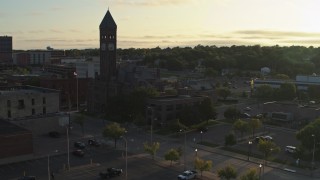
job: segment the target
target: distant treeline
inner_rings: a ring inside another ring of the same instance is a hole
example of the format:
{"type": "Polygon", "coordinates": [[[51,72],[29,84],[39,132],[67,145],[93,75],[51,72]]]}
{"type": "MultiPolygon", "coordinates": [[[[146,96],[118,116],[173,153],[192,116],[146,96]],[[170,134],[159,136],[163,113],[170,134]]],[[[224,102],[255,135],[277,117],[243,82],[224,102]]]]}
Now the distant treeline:
{"type": "MultiPolygon", "coordinates": [[[[164,48],[162,49],[158,47],[154,48],[137,49],[133,48],[117,50],[118,59],[127,60],[143,60],[141,64],[155,67],[166,68],[170,70],[193,70],[199,65],[218,72],[222,69],[229,68],[239,69],[241,71],[258,71],[263,67],[268,67],[276,74],[285,74],[291,77],[293,77],[298,74],[306,74],[319,73],[320,65],[320,48],[297,46],[284,47],[276,46],[262,46],[258,45],[252,46],[234,46],[228,47],[206,46],[199,45],[194,47],[182,47],[164,48]]],[[[70,50],[66,50],[66,56],[99,56],[99,49],[87,49],[81,50],[74,49],[70,50]]]]}

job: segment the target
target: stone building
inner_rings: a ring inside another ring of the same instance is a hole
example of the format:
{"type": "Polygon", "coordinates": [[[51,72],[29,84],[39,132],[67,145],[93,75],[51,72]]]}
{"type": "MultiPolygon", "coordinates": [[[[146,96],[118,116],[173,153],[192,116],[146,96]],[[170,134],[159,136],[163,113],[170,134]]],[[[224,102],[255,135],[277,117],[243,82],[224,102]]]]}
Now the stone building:
{"type": "Polygon", "coordinates": [[[59,91],[57,90],[43,88],[30,86],[14,86],[10,87],[0,87],[0,119],[5,119],[12,120],[26,117],[44,115],[59,112],[59,91]]]}

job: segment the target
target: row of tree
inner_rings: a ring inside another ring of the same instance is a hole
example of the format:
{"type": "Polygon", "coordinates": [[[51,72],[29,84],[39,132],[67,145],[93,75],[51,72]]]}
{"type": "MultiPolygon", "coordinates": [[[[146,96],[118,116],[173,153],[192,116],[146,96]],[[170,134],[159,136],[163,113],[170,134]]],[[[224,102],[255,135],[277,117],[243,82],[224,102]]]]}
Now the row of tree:
{"type": "MultiPolygon", "coordinates": [[[[136,49],[132,48],[128,49],[117,49],[117,57],[126,60],[143,59],[143,65],[156,66],[162,68],[166,68],[170,70],[178,70],[193,69],[201,63],[204,67],[210,68],[214,72],[219,72],[225,68],[236,68],[245,71],[259,70],[263,67],[270,67],[275,73],[286,74],[292,77],[298,74],[308,74],[311,72],[319,72],[320,64],[320,48],[297,46],[284,47],[276,46],[262,46],[258,45],[252,46],[234,46],[228,47],[206,46],[198,45],[194,47],[180,47],[166,48],[162,49],[158,47],[154,48],[148,48],[136,49]]],[[[82,50],[73,49],[65,51],[67,56],[99,56],[99,49],[86,49],[82,50]]]]}

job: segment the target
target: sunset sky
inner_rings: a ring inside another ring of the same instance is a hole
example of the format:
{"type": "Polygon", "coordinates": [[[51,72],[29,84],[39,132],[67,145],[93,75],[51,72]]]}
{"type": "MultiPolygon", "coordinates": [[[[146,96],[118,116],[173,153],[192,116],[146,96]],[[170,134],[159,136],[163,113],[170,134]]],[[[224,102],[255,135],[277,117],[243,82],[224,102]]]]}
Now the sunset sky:
{"type": "Polygon", "coordinates": [[[285,46],[298,45],[319,47],[320,43],[320,0],[0,0],[0,36],[6,35],[13,36],[13,49],[44,49],[48,46],[58,49],[87,48],[99,48],[99,24],[107,11],[108,7],[118,27],[118,48],[150,48],[158,46],[165,47],[205,45],[227,46],[236,45],[277,45],[285,46]]]}

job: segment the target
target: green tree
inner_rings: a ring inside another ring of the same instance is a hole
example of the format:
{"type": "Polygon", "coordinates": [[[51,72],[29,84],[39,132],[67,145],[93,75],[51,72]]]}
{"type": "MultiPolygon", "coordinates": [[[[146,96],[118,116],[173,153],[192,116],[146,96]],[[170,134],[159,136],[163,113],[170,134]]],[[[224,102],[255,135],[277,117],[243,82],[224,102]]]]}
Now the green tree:
{"type": "Polygon", "coordinates": [[[180,156],[179,152],[175,149],[170,149],[164,156],[165,160],[170,160],[170,164],[172,167],[172,161],[176,161],[179,160],[180,156]]]}
{"type": "Polygon", "coordinates": [[[274,77],[275,79],[288,80],[290,79],[288,75],[284,74],[276,74],[274,77]]]}
{"type": "Polygon", "coordinates": [[[259,175],[256,170],[257,169],[252,168],[250,169],[244,174],[240,177],[240,180],[259,180],[259,175]]]}
{"type": "Polygon", "coordinates": [[[233,179],[235,179],[237,177],[237,173],[234,167],[230,165],[225,166],[224,168],[220,169],[217,171],[218,175],[219,178],[228,180],[233,179]]]}
{"type": "Polygon", "coordinates": [[[109,137],[114,139],[114,144],[116,149],[116,147],[117,141],[120,137],[124,135],[126,130],[125,129],[125,128],[120,127],[120,124],[113,122],[115,123],[112,123],[106,126],[103,130],[103,136],[105,137],[109,137]]]}
{"type": "Polygon", "coordinates": [[[265,161],[273,154],[275,154],[279,152],[280,151],[280,147],[278,146],[273,142],[268,140],[264,140],[260,139],[258,145],[258,150],[263,153],[265,161]]]}
{"type": "Polygon", "coordinates": [[[258,86],[255,91],[255,96],[258,98],[272,98],[274,93],[274,92],[273,88],[269,85],[260,85],[262,86],[258,86]]]}
{"type": "Polygon", "coordinates": [[[226,135],[225,138],[225,146],[231,146],[235,144],[236,144],[236,138],[234,134],[232,133],[230,133],[226,135]]]}
{"type": "Polygon", "coordinates": [[[202,120],[206,120],[208,125],[209,119],[215,119],[217,114],[211,100],[209,99],[211,98],[206,98],[200,103],[199,108],[199,109],[202,120]]]}
{"type": "Polygon", "coordinates": [[[295,98],[296,96],[296,86],[292,83],[284,83],[282,84],[281,84],[279,89],[276,92],[276,98],[280,100],[291,100],[295,98]]]}
{"type": "MultiPolygon", "coordinates": [[[[300,130],[298,132],[296,135],[296,137],[301,143],[301,145],[310,151],[313,149],[314,141],[317,142],[319,141],[320,137],[320,118],[318,118],[304,127],[300,130]]],[[[316,145],[316,148],[318,148],[318,145],[316,145]]]]}
{"type": "Polygon", "coordinates": [[[212,167],[212,161],[210,160],[206,161],[197,157],[196,158],[194,162],[195,169],[200,171],[201,174],[201,178],[202,176],[203,171],[210,171],[212,167]]]}
{"type": "Polygon", "coordinates": [[[222,97],[224,100],[231,94],[231,91],[227,88],[218,88],[217,91],[218,96],[222,97]]]}
{"type": "Polygon", "coordinates": [[[149,153],[152,157],[153,160],[155,156],[157,151],[158,151],[160,147],[160,143],[158,142],[154,142],[151,144],[150,144],[146,142],[145,144],[144,142],[144,148],[145,152],[149,153]]]}
{"type": "Polygon", "coordinates": [[[262,124],[260,120],[261,119],[251,118],[248,123],[249,129],[250,129],[252,133],[252,137],[256,136],[255,135],[255,131],[262,126],[262,124]]]}
{"type": "Polygon", "coordinates": [[[230,119],[237,119],[239,117],[240,113],[240,112],[237,108],[233,107],[229,107],[229,109],[228,107],[224,113],[224,117],[230,119]]]}
{"type": "Polygon", "coordinates": [[[236,131],[240,132],[241,136],[241,138],[243,137],[243,133],[248,132],[249,128],[248,122],[244,121],[240,119],[239,119],[233,123],[233,129],[236,131]]]}
{"type": "Polygon", "coordinates": [[[81,127],[82,133],[84,136],[84,126],[85,118],[83,114],[77,114],[73,120],[73,122],[77,124],[81,127]]]}

